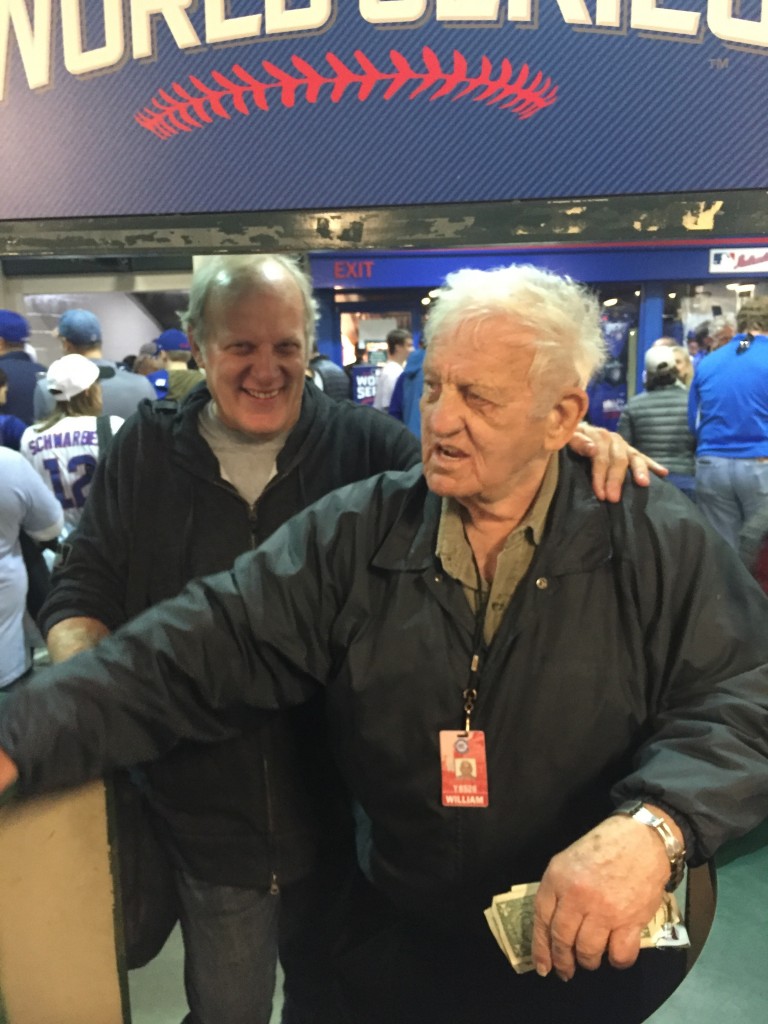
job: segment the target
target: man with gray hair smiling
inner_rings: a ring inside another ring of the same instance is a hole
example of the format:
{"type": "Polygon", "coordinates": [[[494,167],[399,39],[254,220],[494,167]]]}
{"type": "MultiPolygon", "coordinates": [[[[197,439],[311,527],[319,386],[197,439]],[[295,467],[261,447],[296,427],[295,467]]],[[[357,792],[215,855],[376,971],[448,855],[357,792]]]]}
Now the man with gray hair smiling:
{"type": "MultiPolygon", "coordinates": [[[[330,494],[288,521],[226,571],[189,583],[178,596],[153,607],[0,707],[0,788],[16,780],[22,794],[75,783],[116,767],[179,754],[181,739],[214,743],[238,735],[253,712],[288,711],[325,695],[320,721],[344,783],[360,806],[357,874],[340,915],[328,1007],[316,1006],[316,1020],[358,1024],[494,1024],[511,1019],[587,1024],[612,1018],[630,1024],[643,1020],[677,979],[678,961],[649,950],[634,967],[641,931],[687,859],[698,863],[728,837],[759,823],[768,808],[768,723],[764,597],[726,546],[706,530],[687,500],[665,484],[627,488],[618,504],[594,496],[587,462],[564,451],[586,411],[585,384],[604,355],[596,300],[572,281],[526,266],[455,274],[432,310],[425,368],[421,466],[378,475],[330,494]],[[515,976],[486,931],[483,909],[494,894],[540,878],[532,953],[537,973],[515,976]]],[[[252,289],[242,288],[227,306],[222,292],[209,292],[203,359],[222,423],[240,422],[252,433],[292,429],[279,382],[254,370],[265,354],[247,334],[281,322],[277,366],[293,367],[295,325],[265,282],[261,318],[252,289]],[[243,377],[238,360],[247,356],[255,375],[243,377]]],[[[255,747],[234,779],[246,787],[261,768],[255,747]]],[[[187,760],[190,807],[197,798],[193,759],[187,760]]],[[[272,285],[287,271],[271,263],[272,285]]],[[[228,845],[253,845],[245,832],[228,845]]]]}

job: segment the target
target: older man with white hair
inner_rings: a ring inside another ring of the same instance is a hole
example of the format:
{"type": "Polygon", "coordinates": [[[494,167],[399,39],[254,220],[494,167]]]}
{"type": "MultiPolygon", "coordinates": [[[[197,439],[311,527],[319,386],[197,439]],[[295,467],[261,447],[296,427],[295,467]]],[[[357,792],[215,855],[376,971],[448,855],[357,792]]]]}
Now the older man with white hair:
{"type": "Polygon", "coordinates": [[[113,767],[158,758],[184,738],[212,742],[236,733],[244,708],[288,709],[325,693],[325,720],[331,751],[360,811],[359,863],[335,952],[336,1005],[318,1019],[367,1024],[499,1024],[513,1019],[582,1024],[643,1021],[681,974],[675,955],[639,950],[641,930],[688,861],[701,862],[726,839],[756,825],[768,811],[768,648],[765,598],[726,545],[707,529],[688,500],[664,483],[628,488],[618,505],[594,497],[587,463],[563,451],[586,410],[585,384],[603,356],[597,301],[572,281],[528,267],[455,274],[430,315],[423,401],[422,466],[381,475],[334,492],[281,526],[259,549],[135,619],[93,650],[50,670],[46,683],[10,699],[0,711],[0,787],[17,779],[22,793],[75,783],[113,767]],[[536,973],[514,975],[486,931],[483,910],[493,894],[540,878],[532,950],[536,973]]]}

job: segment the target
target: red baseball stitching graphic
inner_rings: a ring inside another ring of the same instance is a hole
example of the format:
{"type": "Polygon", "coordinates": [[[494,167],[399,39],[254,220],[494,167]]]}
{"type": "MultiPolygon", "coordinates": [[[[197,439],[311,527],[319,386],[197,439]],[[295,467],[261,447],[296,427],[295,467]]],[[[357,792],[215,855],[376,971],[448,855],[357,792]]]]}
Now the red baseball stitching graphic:
{"type": "Polygon", "coordinates": [[[219,88],[208,86],[197,76],[188,76],[196,95],[178,82],[171,83],[171,91],[162,88],[148,106],[134,116],[138,124],[162,139],[203,127],[216,117],[231,119],[227,103],[237,112],[249,116],[252,108],[268,112],[270,99],[277,97],[284,107],[293,107],[301,90],[307,103],[316,104],[324,87],[329,86],[331,103],[338,103],[349,89],[356,88],[358,101],[366,101],[379,83],[388,83],[382,97],[386,102],[406,87],[414,86],[406,97],[410,100],[436,86],[429,98],[430,102],[449,96],[453,102],[469,95],[475,101],[509,110],[523,121],[556,102],[558,87],[538,70],[528,82],[531,72],[527,64],[522,64],[516,74],[510,60],[502,59],[498,74],[494,75],[492,61],[483,55],[478,76],[469,75],[466,58],[454,49],[452,67],[446,71],[433,50],[425,46],[422,51],[423,71],[415,70],[404,55],[393,49],[389,55],[394,71],[380,71],[360,49],[353,54],[360,70],[356,72],[333,53],[326,53],[325,59],[331,70],[330,75],[321,73],[300,57],[293,55],[290,59],[296,74],[283,70],[268,60],[261,61],[263,72],[271,78],[267,81],[260,81],[238,63],[231,67],[232,78],[213,70],[210,76],[219,88]]]}

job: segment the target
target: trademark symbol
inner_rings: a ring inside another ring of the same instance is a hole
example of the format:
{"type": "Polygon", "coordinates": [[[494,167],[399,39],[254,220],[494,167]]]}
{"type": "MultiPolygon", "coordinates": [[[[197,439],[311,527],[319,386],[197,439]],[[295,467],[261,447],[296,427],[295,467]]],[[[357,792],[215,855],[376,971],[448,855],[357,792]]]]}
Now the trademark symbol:
{"type": "Polygon", "coordinates": [[[709,58],[709,68],[716,71],[726,70],[729,65],[729,60],[728,56],[723,58],[709,58]]]}

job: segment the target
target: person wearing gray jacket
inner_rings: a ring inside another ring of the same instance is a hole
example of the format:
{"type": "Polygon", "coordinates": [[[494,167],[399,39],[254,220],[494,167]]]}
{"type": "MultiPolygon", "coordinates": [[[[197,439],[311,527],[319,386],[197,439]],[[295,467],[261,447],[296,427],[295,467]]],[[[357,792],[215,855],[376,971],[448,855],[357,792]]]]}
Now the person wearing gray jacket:
{"type": "Polygon", "coordinates": [[[617,428],[619,434],[631,444],[639,447],[653,458],[663,463],[669,470],[668,479],[695,502],[695,439],[690,431],[687,418],[688,392],[680,380],[674,350],[670,347],[655,345],[645,353],[646,390],[632,397],[622,411],[617,428]]]}
{"type": "MultiPolygon", "coordinates": [[[[136,410],[139,402],[146,399],[152,401],[156,398],[155,389],[146,377],[128,372],[112,361],[102,357],[102,333],[98,318],[90,311],[83,309],[69,309],[59,318],[58,331],[64,355],[75,353],[85,356],[99,367],[99,378],[102,390],[104,414],[128,419],[136,410]]],[[[45,419],[55,410],[55,402],[48,390],[44,380],[39,380],[34,392],[34,414],[36,423],[45,419]]]]}

